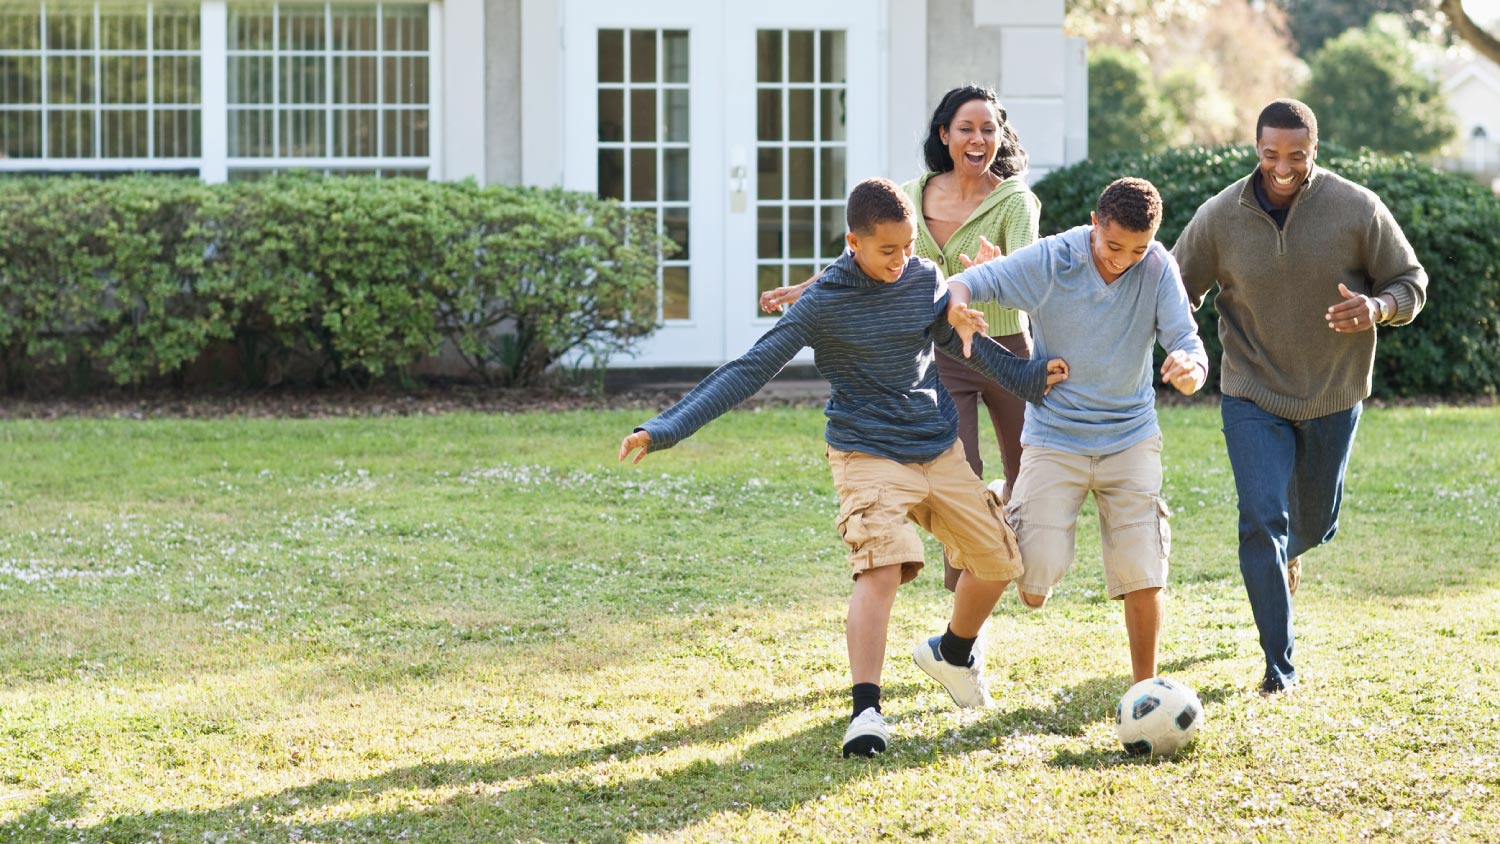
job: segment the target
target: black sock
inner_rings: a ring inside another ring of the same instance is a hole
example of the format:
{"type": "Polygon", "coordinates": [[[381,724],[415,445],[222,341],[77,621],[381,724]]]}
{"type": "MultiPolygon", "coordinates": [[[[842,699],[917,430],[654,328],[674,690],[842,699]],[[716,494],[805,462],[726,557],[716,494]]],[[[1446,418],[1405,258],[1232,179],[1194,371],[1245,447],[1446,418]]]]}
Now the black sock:
{"type": "Polygon", "coordinates": [[[872,683],[857,683],[852,686],[853,712],[851,719],[867,708],[875,708],[878,713],[880,709],[880,685],[872,683]]]}
{"type": "Polygon", "coordinates": [[[956,636],[949,626],[941,638],[939,645],[939,651],[944,661],[957,666],[964,667],[968,666],[974,644],[977,640],[977,636],[967,638],[956,636]]]}

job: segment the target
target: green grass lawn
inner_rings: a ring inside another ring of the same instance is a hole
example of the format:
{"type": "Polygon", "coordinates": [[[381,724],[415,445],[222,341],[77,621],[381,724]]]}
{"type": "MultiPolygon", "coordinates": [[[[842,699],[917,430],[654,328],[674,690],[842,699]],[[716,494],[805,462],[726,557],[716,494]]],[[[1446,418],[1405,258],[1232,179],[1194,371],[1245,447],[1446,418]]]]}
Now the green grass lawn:
{"type": "Polygon", "coordinates": [[[842,618],[851,583],[832,522],[835,508],[816,409],[739,411],[636,467],[615,463],[619,440],[644,414],[623,411],[322,420],[0,421],[0,842],[692,841],[1500,841],[1500,408],[1376,408],[1366,411],[1350,470],[1340,538],[1306,558],[1297,608],[1302,687],[1290,697],[1259,698],[1260,656],[1236,564],[1234,490],[1213,406],[1164,408],[1166,493],[1176,513],[1162,670],[1199,690],[1208,718],[1196,746],[1175,760],[1126,759],[1114,740],[1111,706],[1130,681],[1120,605],[1104,598],[1092,506],[1080,527],[1079,562],[1044,612],[1024,612],[1009,593],[984,634],[997,710],[963,713],[909,661],[910,644],[941,629],[949,606],[931,544],[928,571],[898,597],[884,682],[894,746],[875,761],[838,758],[849,698],[842,618]]]}

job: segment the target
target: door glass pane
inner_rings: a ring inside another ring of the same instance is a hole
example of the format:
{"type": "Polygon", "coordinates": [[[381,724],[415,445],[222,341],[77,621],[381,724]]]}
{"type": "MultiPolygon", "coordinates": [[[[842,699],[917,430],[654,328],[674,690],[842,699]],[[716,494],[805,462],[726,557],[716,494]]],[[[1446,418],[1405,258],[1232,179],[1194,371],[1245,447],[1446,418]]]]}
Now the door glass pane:
{"type": "Polygon", "coordinates": [[[676,244],[679,250],[661,259],[658,286],[652,305],[661,319],[688,319],[691,312],[690,152],[689,148],[691,115],[689,32],[682,30],[602,29],[597,32],[597,189],[600,196],[621,200],[629,207],[653,210],[658,232],[676,244]]]}
{"type": "Polygon", "coordinates": [[[629,36],[629,51],[630,81],[634,83],[651,83],[656,81],[656,44],[657,30],[631,30],[629,36]]]}
{"type": "Polygon", "coordinates": [[[690,271],[688,266],[672,265],[662,267],[662,318],[667,319],[686,319],[690,317],[690,271]]]}
{"type": "Polygon", "coordinates": [[[689,258],[689,240],[688,236],[689,224],[688,207],[667,207],[664,211],[662,216],[664,233],[677,247],[677,251],[673,253],[672,258],[680,260],[685,260],[689,258]]]}
{"type": "Polygon", "coordinates": [[[809,141],[814,140],[813,92],[809,90],[793,90],[788,93],[788,139],[796,141],[809,141]]]}
{"type": "Polygon", "coordinates": [[[787,51],[788,81],[795,83],[810,83],[814,81],[815,56],[814,51],[814,31],[789,31],[787,51]]]}
{"type": "Polygon", "coordinates": [[[638,148],[630,150],[630,171],[628,176],[630,197],[633,203],[654,203],[657,198],[656,181],[656,166],[657,150],[649,148],[642,149],[638,148]]]}
{"type": "Polygon", "coordinates": [[[687,142],[689,138],[689,123],[688,90],[666,90],[661,116],[667,141],[678,142],[687,142]]]}
{"type": "Polygon", "coordinates": [[[664,199],[668,201],[685,202],[689,200],[689,150],[684,149],[666,149],[663,153],[663,182],[665,194],[664,199]]]}
{"type": "Polygon", "coordinates": [[[620,83],[624,81],[624,34],[622,30],[614,29],[612,30],[600,30],[598,34],[598,81],[602,83],[620,83]]]}
{"type": "MultiPolygon", "coordinates": [[[[760,291],[781,283],[799,283],[842,253],[844,246],[844,209],[847,149],[845,32],[834,30],[762,30],[757,33],[757,197],[757,277],[760,291]]],[[[756,303],[750,302],[738,304],[749,311],[756,303]]]]}
{"type": "Polygon", "coordinates": [[[619,149],[600,149],[598,156],[598,192],[601,197],[620,200],[624,200],[624,151],[619,149]]]}
{"type": "Polygon", "coordinates": [[[762,148],[757,151],[757,195],[760,200],[776,200],[782,198],[782,164],[783,150],[776,148],[762,148]]]}
{"type": "Polygon", "coordinates": [[[606,142],[619,142],[624,140],[624,123],[625,117],[623,91],[616,89],[601,89],[598,93],[598,140],[606,142]]]}
{"type": "Polygon", "coordinates": [[[630,93],[630,134],[632,142],[654,142],[657,138],[656,91],[651,89],[633,89],[630,93]]]}
{"type": "Polygon", "coordinates": [[[689,54],[688,32],[684,31],[668,31],[662,33],[663,61],[663,78],[666,83],[687,84],[689,76],[688,58],[689,54]]]}

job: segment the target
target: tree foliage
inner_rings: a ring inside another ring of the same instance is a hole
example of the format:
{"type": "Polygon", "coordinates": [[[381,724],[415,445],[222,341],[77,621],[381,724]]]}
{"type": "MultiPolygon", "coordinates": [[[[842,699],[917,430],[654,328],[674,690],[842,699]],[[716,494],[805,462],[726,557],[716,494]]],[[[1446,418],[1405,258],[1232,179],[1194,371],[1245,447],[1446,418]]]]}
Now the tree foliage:
{"type": "Polygon", "coordinates": [[[1175,131],[1175,114],[1158,90],[1146,60],[1139,52],[1106,47],[1091,51],[1089,58],[1089,139],[1091,156],[1155,150],[1167,146],[1175,131]]]}
{"type": "Polygon", "coordinates": [[[1289,30],[1296,44],[1298,55],[1308,60],[1329,41],[1351,29],[1363,29],[1378,14],[1394,14],[1400,16],[1413,33],[1432,30],[1437,20],[1434,13],[1433,0],[1276,0],[1286,13],[1289,30]]]}
{"type": "Polygon", "coordinates": [[[1368,147],[1383,152],[1410,152],[1420,154],[1434,152],[1453,137],[1456,125],[1439,82],[1417,68],[1411,39],[1398,19],[1381,15],[1364,28],[1345,32],[1327,43],[1309,61],[1310,75],[1301,97],[1318,115],[1321,135],[1346,144],[1368,147]]]}
{"type": "MultiPolygon", "coordinates": [[[[1241,0],[1084,0],[1069,3],[1067,26],[1069,33],[1087,38],[1092,53],[1108,49],[1129,51],[1145,59],[1155,91],[1147,100],[1160,100],[1164,111],[1156,116],[1161,126],[1146,130],[1147,137],[1160,133],[1164,139],[1156,146],[1242,141],[1247,138],[1262,106],[1294,89],[1299,67],[1279,7],[1241,0]]],[[[1090,154],[1099,154],[1098,138],[1091,130],[1090,154]]],[[[1107,126],[1125,121],[1123,117],[1105,117],[1107,126]]],[[[1091,72],[1091,88],[1098,82],[1091,72]]]]}

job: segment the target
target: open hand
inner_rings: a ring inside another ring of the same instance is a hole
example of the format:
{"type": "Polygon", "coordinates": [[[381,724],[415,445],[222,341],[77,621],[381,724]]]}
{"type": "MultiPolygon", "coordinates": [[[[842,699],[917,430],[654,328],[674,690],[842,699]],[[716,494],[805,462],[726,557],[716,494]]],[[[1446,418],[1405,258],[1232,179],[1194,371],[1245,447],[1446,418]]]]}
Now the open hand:
{"type": "Polygon", "coordinates": [[[964,357],[971,357],[973,336],[977,333],[984,334],[988,332],[988,325],[981,311],[964,305],[951,304],[948,309],[947,316],[949,323],[961,339],[964,357]]]}
{"type": "Polygon", "coordinates": [[[641,430],[632,433],[623,439],[619,453],[619,460],[622,462],[629,458],[632,452],[639,448],[639,452],[631,463],[638,464],[646,456],[650,444],[651,438],[648,432],[641,430]]]}
{"type": "Polygon", "coordinates": [[[972,259],[966,254],[960,254],[960,260],[965,268],[971,268],[976,265],[1002,256],[1001,248],[993,243],[981,234],[980,245],[976,258],[972,259]]]}
{"type": "Polygon", "coordinates": [[[1380,310],[1374,299],[1366,295],[1352,292],[1341,282],[1338,289],[1340,294],[1346,300],[1328,308],[1325,318],[1330,328],[1341,333],[1356,333],[1373,329],[1380,310]]]}

